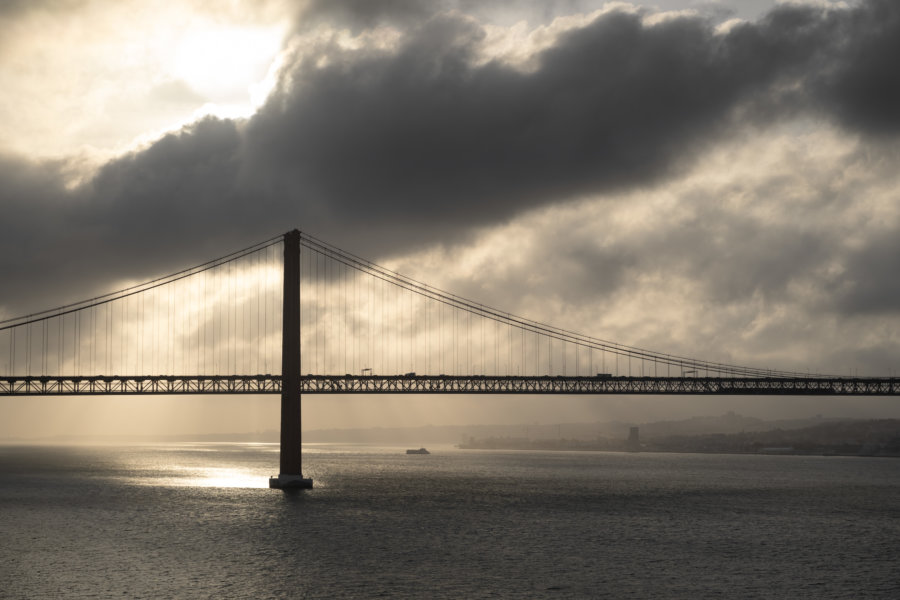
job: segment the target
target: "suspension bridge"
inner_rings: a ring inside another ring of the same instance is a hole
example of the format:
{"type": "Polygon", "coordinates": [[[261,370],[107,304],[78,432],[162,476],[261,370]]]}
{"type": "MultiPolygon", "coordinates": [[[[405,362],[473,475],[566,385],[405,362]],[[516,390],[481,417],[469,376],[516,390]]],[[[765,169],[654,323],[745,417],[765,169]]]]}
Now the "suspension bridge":
{"type": "Polygon", "coordinates": [[[295,230],[189,269],[97,297],[0,322],[0,396],[179,394],[281,394],[281,473],[270,481],[272,487],[310,487],[312,482],[301,475],[301,394],[580,394],[900,395],[900,377],[841,377],[743,366],[668,354],[616,343],[524,318],[463,298],[373,263],[295,230]]]}

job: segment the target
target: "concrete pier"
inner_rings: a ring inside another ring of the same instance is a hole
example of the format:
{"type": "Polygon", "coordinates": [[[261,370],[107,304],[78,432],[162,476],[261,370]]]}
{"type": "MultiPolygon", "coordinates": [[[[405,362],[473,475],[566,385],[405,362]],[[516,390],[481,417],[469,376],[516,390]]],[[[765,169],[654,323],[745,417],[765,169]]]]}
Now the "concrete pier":
{"type": "Polygon", "coordinates": [[[269,482],[269,487],[275,489],[289,490],[296,489],[312,489],[313,483],[311,478],[305,478],[300,475],[280,475],[276,477],[270,477],[269,482]]]}

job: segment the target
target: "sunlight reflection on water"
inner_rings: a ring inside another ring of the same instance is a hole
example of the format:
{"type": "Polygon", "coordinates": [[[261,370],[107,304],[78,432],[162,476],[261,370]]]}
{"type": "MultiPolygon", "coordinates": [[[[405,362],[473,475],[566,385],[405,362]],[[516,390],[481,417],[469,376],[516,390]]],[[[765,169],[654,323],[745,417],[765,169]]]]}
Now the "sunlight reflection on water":
{"type": "Polygon", "coordinates": [[[141,482],[146,485],[159,485],[193,487],[248,488],[268,488],[268,477],[255,471],[216,467],[199,470],[194,468],[182,467],[174,467],[174,471],[184,473],[172,477],[155,479],[141,482]]]}
{"type": "Polygon", "coordinates": [[[277,469],[277,458],[273,463],[271,456],[279,451],[278,444],[238,443],[208,444],[204,443],[180,443],[166,446],[153,446],[153,452],[124,453],[119,457],[127,474],[123,479],[132,484],[143,486],[210,488],[267,488],[270,472],[277,469]],[[237,455],[255,457],[257,460],[242,460],[237,468],[232,462],[237,455]]]}
{"type": "Polygon", "coordinates": [[[140,474],[124,478],[130,484],[155,487],[189,487],[212,488],[268,488],[268,474],[256,471],[215,467],[200,469],[195,467],[173,466],[168,474],[156,472],[149,475],[140,474]]]}

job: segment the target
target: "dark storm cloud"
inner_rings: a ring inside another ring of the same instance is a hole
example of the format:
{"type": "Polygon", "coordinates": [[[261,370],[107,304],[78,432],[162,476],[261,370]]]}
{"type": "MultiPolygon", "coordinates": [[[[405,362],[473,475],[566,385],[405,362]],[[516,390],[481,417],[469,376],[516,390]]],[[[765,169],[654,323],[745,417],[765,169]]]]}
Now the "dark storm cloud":
{"type": "Polygon", "coordinates": [[[849,255],[846,266],[846,274],[832,291],[835,295],[837,304],[842,311],[849,314],[900,314],[900,247],[900,238],[895,230],[867,241],[866,246],[849,255]]]}
{"type": "MultiPolygon", "coordinates": [[[[301,6],[296,19],[296,30],[302,31],[311,29],[321,24],[339,24],[355,32],[368,28],[387,24],[392,26],[407,27],[421,23],[438,13],[460,13],[473,16],[478,20],[501,25],[509,25],[521,22],[534,24],[551,22],[554,18],[575,14],[588,14],[596,10],[598,3],[594,0],[558,0],[551,2],[528,0],[504,0],[500,2],[485,2],[481,0],[344,0],[340,2],[329,0],[312,0],[301,6]]],[[[705,12],[724,18],[730,16],[731,12],[713,2],[697,6],[705,12]]]]}
{"type": "Polygon", "coordinates": [[[0,162],[0,202],[4,208],[5,223],[0,273],[13,285],[3,286],[3,301],[26,311],[45,307],[20,303],[50,293],[61,303],[93,292],[98,282],[147,277],[163,269],[174,271],[220,254],[223,250],[265,239],[291,227],[258,218],[258,211],[266,211],[265,202],[256,203],[254,195],[244,194],[239,183],[240,159],[240,139],[235,122],[207,118],[176,134],[167,135],[146,150],[120,158],[105,165],[89,183],[71,192],[65,189],[59,168],[8,159],[0,162]]]}
{"type": "Polygon", "coordinates": [[[386,23],[403,26],[424,20],[438,11],[449,7],[450,2],[434,2],[428,3],[421,0],[352,0],[337,2],[329,0],[313,0],[302,6],[297,19],[297,29],[308,30],[322,24],[340,23],[355,32],[386,23]]]}
{"type": "Polygon", "coordinates": [[[4,282],[0,287],[3,293],[0,305],[12,305],[21,310],[26,310],[30,307],[17,304],[19,297],[35,297],[29,281],[33,276],[48,278],[43,273],[58,275],[52,256],[57,250],[57,237],[65,226],[65,219],[59,217],[65,210],[68,197],[58,165],[46,163],[38,165],[16,157],[0,155],[0,205],[3,211],[2,232],[0,238],[0,274],[4,282]]]}
{"type": "MultiPolygon", "coordinates": [[[[346,231],[372,249],[450,240],[474,227],[499,223],[523,211],[547,203],[634,186],[650,186],[692,166],[697,155],[750,119],[761,124],[827,105],[841,120],[852,124],[853,107],[839,96],[844,69],[828,67],[856,46],[857,27],[867,22],[855,12],[827,12],[808,6],[784,6],[757,23],[738,26],[726,36],[716,35],[709,21],[691,17],[673,19],[651,27],[638,14],[612,13],[569,33],[538,57],[537,68],[527,74],[497,62],[473,66],[473,54],[485,34],[475,22],[454,16],[438,16],[413,29],[396,52],[356,52],[332,48],[301,60],[289,75],[288,84],[248,126],[248,146],[257,172],[295,192],[307,221],[330,231],[346,231]],[[316,65],[323,54],[331,61],[324,69],[316,65]],[[381,228],[368,226],[379,218],[381,228]]],[[[896,77],[892,71],[873,68],[872,78],[896,77]]],[[[874,3],[866,10],[885,11],[885,3],[874,3]]]]}
{"type": "Polygon", "coordinates": [[[543,203],[636,184],[648,185],[680,168],[719,129],[747,83],[718,58],[712,32],[700,22],[684,19],[647,30],[636,15],[612,14],[569,36],[542,56],[538,71],[526,74],[497,63],[471,67],[473,50],[483,33],[470,22],[448,17],[432,19],[411,37],[397,53],[359,56],[323,70],[307,59],[292,74],[290,93],[276,98],[249,124],[248,141],[253,154],[290,188],[305,191],[309,202],[320,203],[337,222],[369,221],[373,211],[398,228],[415,228],[423,240],[431,238],[438,222],[445,233],[496,222],[543,203]]]}
{"type": "MultiPolygon", "coordinates": [[[[723,36],[715,33],[713,22],[684,16],[647,26],[640,15],[614,11],[566,34],[536,57],[533,70],[523,71],[497,61],[479,63],[475,59],[486,32],[474,20],[455,13],[426,17],[415,2],[389,2],[350,12],[331,3],[321,5],[316,18],[351,19],[357,28],[402,17],[408,25],[396,50],[349,50],[325,43],[303,52],[284,70],[282,83],[259,113],[245,123],[208,119],[104,166],[91,181],[73,191],[64,190],[55,171],[42,178],[34,169],[3,163],[16,177],[2,179],[3,212],[18,231],[2,239],[3,277],[25,296],[34,297],[38,281],[89,288],[98,280],[127,276],[140,278],[179,267],[297,226],[372,258],[438,243],[451,243],[533,208],[594,194],[656,185],[690,168],[712,144],[751,124],[763,125],[810,110],[863,133],[892,131],[900,121],[898,105],[881,99],[896,94],[898,75],[891,58],[900,38],[900,4],[874,0],[855,10],[830,11],[808,6],[783,6],[754,23],[739,25],[723,36]],[[9,257],[25,247],[38,250],[19,263],[9,257]]],[[[11,292],[4,291],[4,303],[17,303],[11,292]]]]}
{"type": "Polygon", "coordinates": [[[830,68],[824,68],[813,89],[823,103],[850,127],[859,129],[869,135],[896,135],[900,130],[900,69],[897,64],[900,53],[900,5],[892,0],[875,0],[865,3],[863,10],[852,11],[838,20],[833,29],[837,50],[829,56],[834,61],[830,68]]]}

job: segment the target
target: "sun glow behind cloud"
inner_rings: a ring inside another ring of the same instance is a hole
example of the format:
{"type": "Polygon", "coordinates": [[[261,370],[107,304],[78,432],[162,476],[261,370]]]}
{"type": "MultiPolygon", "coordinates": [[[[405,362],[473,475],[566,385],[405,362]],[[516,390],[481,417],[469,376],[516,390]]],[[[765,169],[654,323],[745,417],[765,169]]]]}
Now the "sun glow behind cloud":
{"type": "Polygon", "coordinates": [[[193,121],[199,115],[247,118],[257,109],[273,86],[271,77],[291,16],[236,3],[229,9],[195,6],[190,2],[159,5],[134,1],[117,3],[88,3],[63,15],[37,10],[21,15],[15,28],[7,32],[0,53],[4,67],[0,79],[4,92],[0,99],[0,118],[5,130],[0,149],[33,156],[70,157],[78,152],[105,160],[193,121]],[[40,98],[39,102],[21,103],[22,98],[40,98]]]}
{"type": "MultiPolygon", "coordinates": [[[[199,94],[209,99],[217,105],[231,106],[248,116],[259,106],[254,104],[264,99],[252,93],[266,77],[281,48],[281,32],[279,28],[254,28],[227,26],[207,25],[185,32],[175,50],[170,68],[173,76],[183,81],[199,94]]],[[[229,114],[220,116],[233,116],[233,110],[229,114]]]]}

